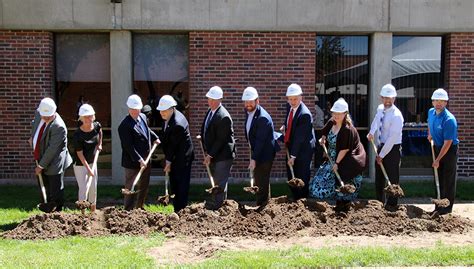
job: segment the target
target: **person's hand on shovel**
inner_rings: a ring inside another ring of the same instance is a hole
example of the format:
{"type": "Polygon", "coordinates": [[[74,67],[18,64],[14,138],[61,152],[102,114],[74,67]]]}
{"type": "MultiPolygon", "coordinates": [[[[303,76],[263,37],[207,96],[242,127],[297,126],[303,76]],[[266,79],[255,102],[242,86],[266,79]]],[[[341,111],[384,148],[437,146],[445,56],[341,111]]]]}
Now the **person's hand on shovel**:
{"type": "Polygon", "coordinates": [[[35,175],[40,175],[42,173],[43,169],[41,166],[37,165],[35,168],[35,175]]]}
{"type": "Polygon", "coordinates": [[[211,164],[211,159],[213,158],[209,155],[206,155],[204,159],[203,164],[208,166],[209,165],[211,164]]]}
{"type": "Polygon", "coordinates": [[[248,169],[253,171],[255,169],[256,165],[256,161],[254,160],[250,160],[250,162],[248,168],[248,169]]]}
{"type": "Polygon", "coordinates": [[[337,172],[338,170],[338,164],[336,163],[335,162],[332,168],[334,172],[337,172]]]}
{"type": "Polygon", "coordinates": [[[103,145],[99,144],[96,146],[96,150],[100,152],[102,151],[102,146],[103,145]]]}
{"type": "Polygon", "coordinates": [[[167,161],[166,160],[166,164],[163,170],[165,173],[170,173],[171,169],[171,162],[167,161]]]}
{"type": "Polygon", "coordinates": [[[294,166],[294,163],[296,158],[293,156],[291,156],[288,160],[288,165],[290,166],[294,166]]]}
{"type": "Polygon", "coordinates": [[[145,168],[147,166],[144,160],[142,159],[139,160],[140,166],[140,168],[145,168]]]}

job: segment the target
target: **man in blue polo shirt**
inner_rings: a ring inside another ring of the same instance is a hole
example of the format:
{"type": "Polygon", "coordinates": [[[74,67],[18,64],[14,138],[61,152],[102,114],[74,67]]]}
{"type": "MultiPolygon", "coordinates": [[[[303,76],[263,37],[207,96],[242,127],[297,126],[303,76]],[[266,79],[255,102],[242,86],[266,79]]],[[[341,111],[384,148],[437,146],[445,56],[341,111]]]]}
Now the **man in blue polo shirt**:
{"type": "Polygon", "coordinates": [[[458,150],[458,146],[457,121],[453,114],[449,112],[446,106],[449,98],[447,92],[443,89],[438,89],[433,92],[432,99],[433,108],[430,109],[428,113],[428,141],[434,140],[436,158],[432,165],[433,167],[438,169],[440,189],[440,198],[442,199],[447,198],[450,202],[449,207],[443,208],[438,207],[434,209],[441,215],[453,212],[452,211],[456,190],[456,181],[458,150]]]}

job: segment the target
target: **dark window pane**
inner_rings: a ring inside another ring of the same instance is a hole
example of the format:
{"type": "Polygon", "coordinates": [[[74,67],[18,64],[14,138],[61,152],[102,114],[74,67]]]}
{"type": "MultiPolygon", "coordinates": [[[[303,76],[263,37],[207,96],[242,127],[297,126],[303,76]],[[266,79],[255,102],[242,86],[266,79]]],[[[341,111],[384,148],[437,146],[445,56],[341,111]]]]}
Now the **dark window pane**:
{"type": "Polygon", "coordinates": [[[188,67],[188,35],[146,34],[135,34],[133,38],[134,44],[134,90],[142,99],[144,103],[150,105],[153,111],[150,117],[150,125],[153,127],[160,127],[162,122],[159,112],[156,109],[158,101],[162,95],[168,94],[174,96],[178,104],[177,109],[187,115],[187,106],[189,98],[188,67]]]}
{"type": "Polygon", "coordinates": [[[403,114],[405,121],[402,146],[404,155],[402,163],[403,167],[415,168],[416,167],[431,167],[431,152],[430,147],[426,139],[427,133],[427,128],[426,124],[428,111],[431,106],[431,95],[433,91],[443,85],[441,67],[442,41],[442,37],[398,36],[393,36],[392,64],[392,84],[397,88],[397,95],[396,104],[403,114]]]}
{"type": "Polygon", "coordinates": [[[83,103],[87,103],[91,104],[96,112],[96,119],[101,123],[104,128],[104,133],[103,150],[100,155],[98,168],[110,168],[111,145],[110,140],[111,110],[110,83],[110,43],[108,34],[55,34],[56,85],[56,94],[58,106],[58,112],[64,120],[68,128],[70,138],[78,126],[78,109],[83,103]]]}
{"type": "Polygon", "coordinates": [[[368,57],[369,51],[368,44],[370,39],[366,36],[317,36],[316,79],[316,93],[320,101],[320,104],[325,113],[325,122],[330,116],[330,109],[332,105],[338,98],[342,97],[349,103],[349,111],[356,127],[360,129],[366,129],[368,126],[368,86],[369,80],[368,57]]]}

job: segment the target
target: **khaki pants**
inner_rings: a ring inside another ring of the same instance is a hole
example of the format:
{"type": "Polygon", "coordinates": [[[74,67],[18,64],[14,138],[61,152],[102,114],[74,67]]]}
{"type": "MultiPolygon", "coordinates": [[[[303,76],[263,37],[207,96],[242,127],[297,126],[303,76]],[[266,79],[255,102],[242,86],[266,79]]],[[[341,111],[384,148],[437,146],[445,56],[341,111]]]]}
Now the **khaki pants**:
{"type": "MultiPolygon", "coordinates": [[[[78,184],[79,189],[78,192],[78,200],[80,201],[84,201],[86,200],[92,204],[96,204],[97,196],[97,183],[98,179],[97,166],[94,171],[94,176],[89,180],[92,180],[89,191],[88,197],[86,197],[87,181],[87,169],[83,166],[74,165],[73,167],[76,180],[78,184]]],[[[92,166],[92,164],[89,165],[92,166]]]]}

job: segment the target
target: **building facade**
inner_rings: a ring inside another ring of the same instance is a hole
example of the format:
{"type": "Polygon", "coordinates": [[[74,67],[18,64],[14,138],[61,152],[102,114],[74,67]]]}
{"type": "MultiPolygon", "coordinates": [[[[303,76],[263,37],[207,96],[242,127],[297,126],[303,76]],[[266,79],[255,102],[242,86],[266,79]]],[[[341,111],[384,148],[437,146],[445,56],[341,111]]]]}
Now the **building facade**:
{"type": "MultiPolygon", "coordinates": [[[[382,85],[392,82],[398,90],[397,104],[405,116],[403,167],[408,175],[430,171],[429,145],[426,139],[426,111],[431,105],[430,97],[433,90],[442,86],[450,94],[449,109],[458,119],[460,141],[459,178],[471,178],[474,174],[474,113],[474,49],[474,0],[263,0],[257,1],[235,0],[26,0],[0,0],[0,132],[6,135],[0,141],[0,180],[13,182],[33,178],[33,157],[27,143],[34,111],[41,99],[46,96],[52,96],[58,103],[58,111],[66,121],[71,135],[77,126],[77,107],[86,101],[96,108],[97,118],[104,126],[106,142],[99,166],[113,183],[122,183],[121,151],[117,128],[126,113],[125,99],[132,93],[140,94],[144,103],[156,108],[158,98],[164,94],[172,94],[189,120],[193,137],[197,135],[207,109],[206,91],[217,84],[224,89],[224,104],[232,115],[237,142],[237,157],[232,170],[232,178],[247,178],[248,150],[244,134],[244,116],[241,94],[246,86],[258,88],[262,104],[272,115],[277,130],[284,122],[286,87],[293,82],[302,85],[304,101],[314,114],[316,95],[319,100],[317,104],[324,110],[340,96],[349,101],[351,114],[363,138],[379,103],[379,92],[382,85]]],[[[198,142],[194,139],[197,159],[192,170],[194,180],[206,177],[198,142]]],[[[285,178],[284,154],[280,153],[275,161],[272,178],[285,178]]],[[[158,131],[161,121],[157,112],[150,114],[150,125],[158,131]]],[[[162,156],[158,153],[154,158],[154,167],[159,167],[162,156]]],[[[373,176],[374,167],[372,162],[366,176],[373,176]]],[[[366,147],[373,161],[373,153],[366,147]]]]}

